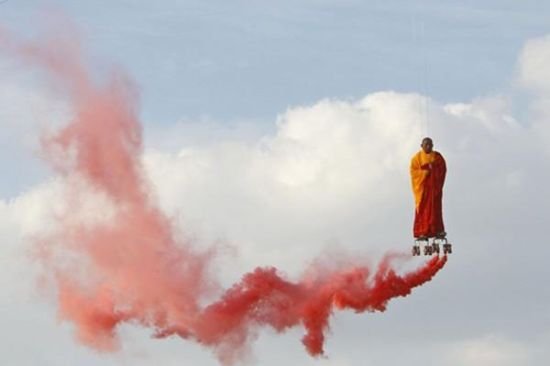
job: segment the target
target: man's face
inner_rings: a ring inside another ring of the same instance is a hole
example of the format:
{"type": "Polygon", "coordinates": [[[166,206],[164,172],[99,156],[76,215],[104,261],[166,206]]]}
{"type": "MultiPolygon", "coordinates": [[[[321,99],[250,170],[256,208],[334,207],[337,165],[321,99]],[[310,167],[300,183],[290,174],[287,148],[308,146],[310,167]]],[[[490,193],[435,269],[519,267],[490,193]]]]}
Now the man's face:
{"type": "Polygon", "coordinates": [[[424,152],[429,154],[430,153],[432,152],[433,147],[433,143],[431,139],[427,138],[425,138],[422,142],[421,146],[424,152]]]}

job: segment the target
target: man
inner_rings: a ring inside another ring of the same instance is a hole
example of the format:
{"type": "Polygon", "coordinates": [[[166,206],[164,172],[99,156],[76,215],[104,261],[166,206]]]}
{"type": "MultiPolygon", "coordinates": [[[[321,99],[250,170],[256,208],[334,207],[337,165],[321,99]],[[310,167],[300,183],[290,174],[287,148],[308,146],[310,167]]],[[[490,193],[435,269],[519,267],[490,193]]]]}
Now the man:
{"type": "Polygon", "coordinates": [[[418,240],[425,240],[433,237],[444,239],[446,235],[443,222],[442,211],[442,197],[443,189],[446,173],[446,164],[443,156],[439,153],[433,150],[433,142],[431,138],[427,137],[422,140],[421,150],[411,159],[410,170],[412,185],[416,206],[414,225],[414,237],[418,240]]]}

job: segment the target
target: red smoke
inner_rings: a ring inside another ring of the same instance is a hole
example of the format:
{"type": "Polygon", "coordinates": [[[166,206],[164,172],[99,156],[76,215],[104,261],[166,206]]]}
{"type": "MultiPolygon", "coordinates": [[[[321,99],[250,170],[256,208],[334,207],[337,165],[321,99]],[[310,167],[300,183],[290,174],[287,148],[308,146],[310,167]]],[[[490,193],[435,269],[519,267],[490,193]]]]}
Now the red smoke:
{"type": "MultiPolygon", "coordinates": [[[[222,294],[219,300],[205,307],[200,305],[216,288],[206,272],[212,252],[200,253],[176,235],[170,219],[159,209],[151,192],[141,164],[142,145],[141,132],[136,105],[136,91],[131,82],[119,71],[112,71],[105,82],[97,82],[88,72],[77,42],[68,36],[51,38],[39,43],[17,43],[5,32],[0,35],[5,48],[27,62],[42,67],[57,88],[65,89],[74,114],[70,123],[54,135],[44,139],[45,152],[54,169],[68,182],[67,201],[71,209],[55,218],[58,228],[56,232],[39,240],[40,258],[47,272],[55,282],[61,318],[75,324],[77,337],[82,343],[100,350],[116,350],[118,343],[116,328],[122,322],[137,323],[153,329],[157,338],[175,335],[212,347],[221,361],[227,364],[238,361],[255,327],[266,325],[280,331],[302,324],[306,331],[302,341],[310,354],[315,356],[323,353],[324,334],[334,309],[353,309],[357,311],[384,311],[390,299],[410,294],[411,289],[428,281],[445,265],[446,257],[434,257],[417,270],[400,277],[391,266],[394,256],[388,255],[372,273],[367,267],[342,268],[336,271],[318,269],[318,275],[293,283],[281,277],[275,268],[258,268],[222,294]],[[91,223],[77,214],[84,211],[91,192],[106,199],[105,219],[91,223]]],[[[65,28],[64,35],[73,33],[65,28]]]]}
{"type": "Polygon", "coordinates": [[[409,295],[411,289],[428,281],[444,266],[447,257],[434,257],[419,269],[404,276],[398,276],[390,266],[392,255],[387,255],[374,274],[370,277],[368,268],[364,267],[347,268],[315,278],[304,280],[298,283],[291,283],[280,277],[274,268],[257,268],[254,272],[246,274],[240,282],[224,293],[221,299],[202,310],[195,329],[195,337],[204,344],[215,345],[227,339],[245,340],[249,329],[257,325],[268,325],[279,331],[301,324],[306,328],[306,333],[302,340],[311,356],[323,354],[324,332],[328,327],[329,317],[335,308],[342,309],[351,308],[358,312],[369,311],[384,311],[389,300],[395,297],[409,295]]]}

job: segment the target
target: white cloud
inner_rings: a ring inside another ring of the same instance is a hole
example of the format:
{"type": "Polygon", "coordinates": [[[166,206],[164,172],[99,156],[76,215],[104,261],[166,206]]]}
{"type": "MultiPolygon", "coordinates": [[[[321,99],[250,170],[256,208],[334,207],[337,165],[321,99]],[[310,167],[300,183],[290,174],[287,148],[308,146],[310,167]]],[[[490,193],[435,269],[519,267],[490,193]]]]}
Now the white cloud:
{"type": "Polygon", "coordinates": [[[519,84],[526,88],[539,92],[546,92],[550,91],[550,70],[547,68],[550,61],[550,35],[538,38],[527,41],[519,57],[518,64],[518,80],[519,84]]]}
{"type": "MultiPolygon", "coordinates": [[[[331,241],[349,249],[374,249],[388,246],[388,242],[406,242],[409,237],[412,202],[408,174],[409,159],[422,139],[418,95],[385,92],[370,95],[358,101],[323,100],[312,106],[289,109],[277,119],[277,132],[272,136],[266,136],[254,144],[234,142],[203,146],[187,146],[177,154],[164,153],[158,148],[151,148],[145,158],[146,166],[164,208],[172,213],[181,211],[191,227],[200,222],[202,234],[214,233],[213,237],[221,236],[238,245],[251,264],[275,262],[283,267],[289,266],[288,255],[296,262],[289,267],[293,273],[331,241]],[[398,219],[393,228],[386,224],[380,227],[377,220],[387,221],[398,219]],[[385,236],[385,241],[377,244],[378,239],[385,236]]],[[[509,189],[521,187],[524,178],[534,167],[523,164],[519,166],[510,165],[504,157],[512,143],[522,143],[534,135],[533,131],[520,125],[510,113],[504,96],[476,100],[471,103],[440,105],[432,101],[434,118],[432,122],[436,144],[448,159],[450,198],[461,196],[465,189],[485,188],[504,197],[509,189]]],[[[536,152],[537,147],[526,146],[520,156],[527,156],[536,152]]],[[[478,204],[487,198],[476,197],[478,204]]]]}
{"type": "Polygon", "coordinates": [[[528,90],[534,93],[529,103],[529,117],[531,120],[527,122],[532,124],[535,132],[533,142],[543,145],[547,153],[550,154],[550,122],[547,120],[550,115],[550,72],[547,66],[550,61],[550,35],[545,36],[527,41],[519,57],[516,81],[519,85],[528,90]]]}
{"type": "MultiPolygon", "coordinates": [[[[364,230],[369,217],[377,217],[384,209],[384,202],[392,197],[400,197],[404,207],[411,207],[407,175],[409,155],[420,138],[416,106],[418,96],[387,92],[374,94],[356,102],[325,100],[309,107],[292,108],[278,117],[276,135],[266,136],[254,143],[236,141],[203,146],[188,146],[176,154],[165,153],[158,149],[151,149],[145,158],[146,166],[164,208],[172,213],[181,212],[188,227],[200,227],[195,231],[211,240],[221,237],[238,246],[248,268],[256,264],[274,264],[293,273],[301,271],[306,263],[322,252],[322,248],[338,243],[343,247],[365,250],[370,244],[376,249],[374,241],[370,243],[364,230]]],[[[408,227],[399,233],[401,237],[408,237],[408,227]]]]}
{"type": "Polygon", "coordinates": [[[445,359],[444,364],[451,366],[494,366],[521,365],[532,364],[532,349],[523,343],[509,340],[504,338],[493,335],[489,335],[476,339],[459,342],[449,347],[445,359]]]}

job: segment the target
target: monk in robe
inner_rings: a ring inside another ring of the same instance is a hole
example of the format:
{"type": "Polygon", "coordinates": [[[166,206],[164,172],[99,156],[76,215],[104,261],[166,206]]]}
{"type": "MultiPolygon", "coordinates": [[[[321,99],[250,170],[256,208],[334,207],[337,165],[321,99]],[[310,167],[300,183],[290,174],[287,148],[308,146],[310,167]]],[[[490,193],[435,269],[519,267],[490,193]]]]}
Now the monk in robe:
{"type": "Polygon", "coordinates": [[[443,222],[442,211],[442,197],[443,189],[446,173],[446,164],[443,156],[439,153],[433,150],[433,142],[431,138],[427,137],[422,140],[421,149],[411,160],[410,169],[411,178],[416,207],[413,232],[415,238],[420,239],[433,238],[445,238],[446,235],[443,222]]]}

